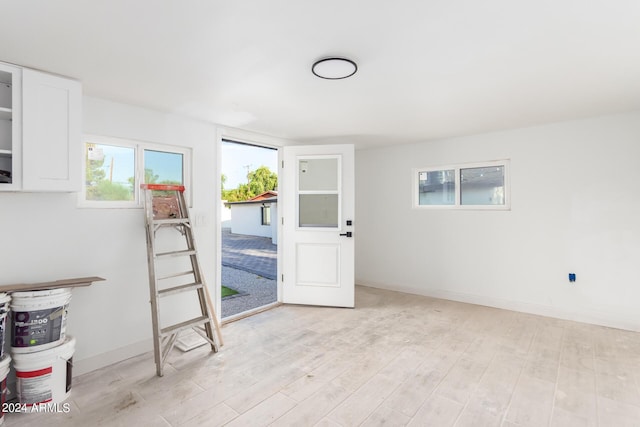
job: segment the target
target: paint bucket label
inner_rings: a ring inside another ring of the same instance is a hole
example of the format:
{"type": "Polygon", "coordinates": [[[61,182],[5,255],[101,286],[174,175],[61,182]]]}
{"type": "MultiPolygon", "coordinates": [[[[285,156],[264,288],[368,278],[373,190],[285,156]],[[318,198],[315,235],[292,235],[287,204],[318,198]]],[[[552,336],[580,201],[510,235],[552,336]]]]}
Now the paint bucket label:
{"type": "Polygon", "coordinates": [[[56,404],[62,402],[69,397],[71,388],[71,371],[73,354],[75,350],[75,338],[67,336],[63,344],[41,351],[25,353],[13,353],[13,364],[16,375],[16,388],[19,403],[25,405],[56,404]]]}
{"type": "Polygon", "coordinates": [[[18,396],[20,403],[30,406],[35,404],[51,402],[52,398],[52,388],[51,383],[52,371],[52,367],[48,367],[40,370],[23,372],[17,370],[16,375],[17,384],[16,385],[18,396]]]}
{"type": "Polygon", "coordinates": [[[11,347],[30,347],[54,342],[61,339],[66,317],[66,311],[67,307],[63,306],[34,311],[19,311],[13,313],[13,319],[12,338],[11,347]]]}

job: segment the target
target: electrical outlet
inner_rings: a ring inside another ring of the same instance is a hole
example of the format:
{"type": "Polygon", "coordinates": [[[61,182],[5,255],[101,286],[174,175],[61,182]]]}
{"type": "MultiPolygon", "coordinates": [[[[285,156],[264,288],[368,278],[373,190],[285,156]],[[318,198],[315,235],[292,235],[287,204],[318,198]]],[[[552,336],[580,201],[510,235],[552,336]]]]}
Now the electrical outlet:
{"type": "Polygon", "coordinates": [[[576,274],[574,273],[569,273],[568,276],[570,282],[572,283],[576,281],[576,274]]]}

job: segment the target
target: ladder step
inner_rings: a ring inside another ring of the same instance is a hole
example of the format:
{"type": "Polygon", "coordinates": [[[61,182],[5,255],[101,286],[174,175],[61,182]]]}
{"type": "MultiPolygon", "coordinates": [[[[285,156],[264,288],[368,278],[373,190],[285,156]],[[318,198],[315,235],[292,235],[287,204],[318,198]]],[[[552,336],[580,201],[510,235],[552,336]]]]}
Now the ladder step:
{"type": "Polygon", "coordinates": [[[188,250],[171,251],[171,252],[158,253],[154,256],[159,257],[175,257],[180,256],[195,255],[197,251],[190,249],[186,249],[188,250]]]}
{"type": "Polygon", "coordinates": [[[195,274],[193,270],[188,270],[190,271],[186,271],[172,274],[157,278],[157,280],[164,280],[172,278],[195,274]]]}
{"type": "Polygon", "coordinates": [[[182,218],[171,218],[165,219],[153,220],[153,224],[156,225],[163,225],[167,224],[171,225],[176,224],[187,224],[187,226],[190,222],[190,220],[187,216],[182,218]]]}
{"type": "Polygon", "coordinates": [[[159,296],[166,296],[174,294],[192,290],[196,290],[202,288],[202,283],[191,283],[182,285],[170,288],[159,290],[158,293],[159,296]]]}
{"type": "Polygon", "coordinates": [[[175,333],[179,332],[186,329],[194,327],[194,326],[203,325],[209,322],[211,320],[206,316],[202,316],[197,318],[196,318],[177,324],[164,328],[162,328],[160,332],[162,336],[166,336],[175,333]]]}

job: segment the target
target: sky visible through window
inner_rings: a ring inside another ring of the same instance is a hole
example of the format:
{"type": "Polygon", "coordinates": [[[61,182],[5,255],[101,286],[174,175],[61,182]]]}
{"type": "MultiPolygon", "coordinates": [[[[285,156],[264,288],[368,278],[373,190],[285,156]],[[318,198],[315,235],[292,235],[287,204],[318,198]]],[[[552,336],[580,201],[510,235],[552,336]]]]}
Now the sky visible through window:
{"type": "MultiPolygon", "coordinates": [[[[97,144],[104,154],[104,163],[102,167],[105,171],[107,179],[112,175],[112,182],[127,185],[129,184],[129,178],[133,177],[135,169],[135,152],[134,148],[97,144]]],[[[159,176],[158,182],[167,180],[181,182],[182,180],[182,155],[177,153],[171,153],[149,150],[145,150],[145,165],[147,169],[152,169],[154,174],[159,176]]]]}
{"type": "Polygon", "coordinates": [[[104,155],[104,161],[102,168],[105,172],[106,179],[112,178],[111,181],[125,186],[129,184],[129,178],[133,176],[135,169],[135,149],[132,147],[124,147],[96,144],[97,148],[102,150],[102,154],[104,155]]]}
{"type": "Polygon", "coordinates": [[[144,159],[145,169],[149,169],[153,171],[153,174],[158,176],[157,182],[170,182],[183,183],[183,156],[179,153],[175,153],[149,150],[145,150],[144,153],[145,158],[144,159]]]}
{"type": "Polygon", "coordinates": [[[247,184],[247,173],[257,169],[262,166],[266,166],[273,172],[278,172],[278,150],[224,141],[222,142],[222,173],[228,178],[223,188],[228,189],[237,188],[239,184],[247,184]]]}

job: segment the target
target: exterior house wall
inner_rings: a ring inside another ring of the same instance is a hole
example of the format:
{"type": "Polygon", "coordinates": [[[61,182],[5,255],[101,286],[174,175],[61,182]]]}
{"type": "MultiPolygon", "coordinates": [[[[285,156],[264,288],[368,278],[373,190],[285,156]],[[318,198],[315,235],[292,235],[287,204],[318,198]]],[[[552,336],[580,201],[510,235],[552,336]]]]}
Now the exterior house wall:
{"type": "Polygon", "coordinates": [[[356,260],[356,281],[361,284],[635,330],[640,330],[640,287],[635,286],[640,273],[640,198],[638,194],[640,147],[640,112],[634,112],[409,145],[356,151],[356,205],[357,209],[356,260]],[[412,168],[490,161],[510,158],[511,209],[507,211],[416,209],[412,206],[412,168]],[[568,281],[568,272],[578,275],[575,284],[568,281]]]}
{"type": "Polygon", "coordinates": [[[231,214],[232,218],[231,223],[231,233],[238,234],[258,236],[271,238],[272,234],[270,225],[261,225],[261,203],[248,203],[246,204],[234,204],[231,208],[231,214]]]}
{"type": "Polygon", "coordinates": [[[245,204],[240,203],[231,205],[231,233],[238,234],[265,237],[271,238],[273,244],[277,244],[277,203],[270,203],[271,207],[271,225],[262,225],[261,222],[262,215],[261,211],[262,203],[247,203],[245,204]]]}
{"type": "Polygon", "coordinates": [[[220,216],[221,228],[231,228],[231,209],[225,205],[224,201],[222,201],[221,206],[220,212],[220,216]]]}

